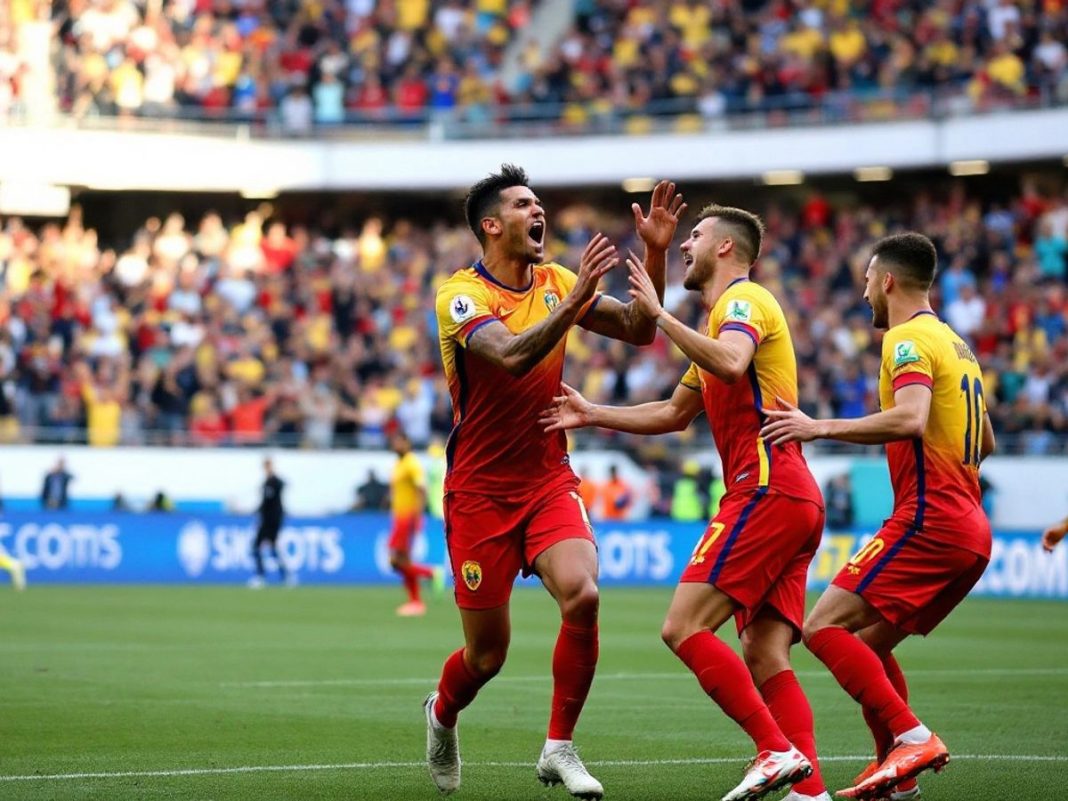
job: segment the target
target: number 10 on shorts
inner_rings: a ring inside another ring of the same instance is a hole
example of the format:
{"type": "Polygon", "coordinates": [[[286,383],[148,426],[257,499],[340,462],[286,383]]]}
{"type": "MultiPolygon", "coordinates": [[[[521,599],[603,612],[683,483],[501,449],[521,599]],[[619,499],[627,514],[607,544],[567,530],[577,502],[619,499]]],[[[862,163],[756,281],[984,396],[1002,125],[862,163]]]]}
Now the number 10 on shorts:
{"type": "Polygon", "coordinates": [[[702,538],[697,544],[693,552],[691,560],[691,565],[698,565],[704,563],[706,554],[716,542],[722,533],[725,527],[724,523],[713,521],[702,538]]]}

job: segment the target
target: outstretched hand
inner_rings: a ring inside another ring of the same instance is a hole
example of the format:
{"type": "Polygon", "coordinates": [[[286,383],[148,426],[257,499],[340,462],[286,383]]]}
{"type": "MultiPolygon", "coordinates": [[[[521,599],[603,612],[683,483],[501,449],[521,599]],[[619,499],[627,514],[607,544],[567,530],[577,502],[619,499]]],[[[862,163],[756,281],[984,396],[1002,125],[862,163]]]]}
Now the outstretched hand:
{"type": "Polygon", "coordinates": [[[1048,552],[1052,552],[1057,545],[1065,536],[1068,531],[1068,527],[1062,523],[1048,528],[1044,532],[1042,536],[1042,546],[1048,552]]]}
{"type": "Polygon", "coordinates": [[[761,430],[760,436],[773,445],[779,445],[794,441],[801,442],[808,442],[820,437],[820,423],[810,417],[795,406],[776,396],[780,409],[762,409],[763,414],[768,418],[761,430]]]}
{"type": "Polygon", "coordinates": [[[601,233],[597,233],[588,244],[582,255],[579,268],[577,281],[573,291],[579,301],[583,302],[592,298],[596,292],[600,278],[620,262],[615,247],[610,240],[601,233]]]}
{"type": "Polygon", "coordinates": [[[648,215],[644,214],[639,203],[632,203],[636,231],[648,249],[665,251],[670,245],[678,224],[687,207],[682,195],[675,192],[676,186],[674,182],[662,180],[653,188],[648,215]]]}
{"type": "Polygon", "coordinates": [[[565,383],[561,383],[561,390],[562,394],[553,398],[553,405],[540,414],[539,421],[545,431],[548,432],[581,428],[590,425],[591,415],[593,407],[579,392],[565,383]]]}
{"type": "Polygon", "coordinates": [[[634,299],[643,315],[654,320],[659,316],[663,309],[655,288],[638,257],[632,251],[628,251],[627,265],[629,270],[630,296],[634,299]]]}

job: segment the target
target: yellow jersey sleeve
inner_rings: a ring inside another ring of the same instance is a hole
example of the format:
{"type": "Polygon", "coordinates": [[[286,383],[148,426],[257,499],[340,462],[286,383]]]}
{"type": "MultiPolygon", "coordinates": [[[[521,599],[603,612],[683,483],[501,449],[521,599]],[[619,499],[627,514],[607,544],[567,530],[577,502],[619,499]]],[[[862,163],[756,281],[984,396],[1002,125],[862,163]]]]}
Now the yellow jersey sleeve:
{"type": "Polygon", "coordinates": [[[680,384],[690,389],[700,392],[702,391],[702,387],[697,365],[691,361],[690,366],[680,380],[680,384]]]}
{"type": "Polygon", "coordinates": [[[744,281],[729,288],[722,303],[717,303],[712,317],[710,329],[717,337],[725,331],[734,330],[743,332],[749,336],[757,347],[775,331],[779,317],[770,307],[766,293],[760,286],[748,281],[744,281]]]}
{"type": "Polygon", "coordinates": [[[893,391],[912,384],[921,384],[932,389],[934,382],[934,372],[933,359],[935,355],[935,346],[925,334],[914,326],[900,325],[888,331],[882,341],[882,356],[883,370],[890,377],[893,391]]]}
{"type": "Polygon", "coordinates": [[[482,326],[499,319],[496,314],[493,295],[483,282],[468,279],[458,274],[442,284],[437,293],[435,306],[438,324],[444,339],[452,339],[465,348],[471,335],[482,326]]]}

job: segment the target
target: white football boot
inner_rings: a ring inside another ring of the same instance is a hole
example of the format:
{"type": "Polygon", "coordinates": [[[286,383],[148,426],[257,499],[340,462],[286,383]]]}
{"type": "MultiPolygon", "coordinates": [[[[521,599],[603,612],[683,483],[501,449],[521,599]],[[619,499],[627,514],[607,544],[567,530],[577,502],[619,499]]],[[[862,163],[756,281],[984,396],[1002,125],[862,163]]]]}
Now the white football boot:
{"type": "Polygon", "coordinates": [[[562,783],[572,796],[590,801],[598,801],[603,798],[604,790],[600,782],[590,775],[572,744],[568,743],[547,752],[543,750],[537,764],[537,777],[546,787],[562,783]]]}
{"type": "Polygon", "coordinates": [[[722,801],[754,801],[773,791],[789,784],[793,784],[811,775],[812,767],[808,760],[798,749],[791,746],[790,750],[781,752],[762,751],[751,763],[742,782],[730,792],[723,797],[722,801]]]}
{"type": "Polygon", "coordinates": [[[459,751],[457,727],[447,728],[436,722],[432,710],[439,694],[435,691],[429,694],[423,704],[426,718],[427,732],[426,761],[432,780],[443,795],[451,793],[459,789],[461,777],[461,763],[459,751]]]}

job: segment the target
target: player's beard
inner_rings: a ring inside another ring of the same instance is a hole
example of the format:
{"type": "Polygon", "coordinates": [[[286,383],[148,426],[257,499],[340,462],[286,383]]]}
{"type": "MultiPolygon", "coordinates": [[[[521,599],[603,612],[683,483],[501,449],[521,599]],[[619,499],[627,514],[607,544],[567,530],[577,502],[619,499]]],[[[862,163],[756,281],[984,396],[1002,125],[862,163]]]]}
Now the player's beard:
{"type": "Polygon", "coordinates": [[[698,291],[702,290],[708,278],[711,276],[712,270],[711,266],[705,267],[704,263],[695,260],[684,275],[683,282],[684,289],[691,291],[698,291]]]}
{"type": "Polygon", "coordinates": [[[872,322],[875,329],[888,329],[889,325],[888,316],[888,305],[885,297],[872,296],[869,301],[872,311],[872,322]]]}

